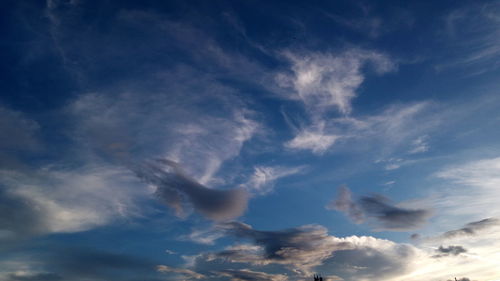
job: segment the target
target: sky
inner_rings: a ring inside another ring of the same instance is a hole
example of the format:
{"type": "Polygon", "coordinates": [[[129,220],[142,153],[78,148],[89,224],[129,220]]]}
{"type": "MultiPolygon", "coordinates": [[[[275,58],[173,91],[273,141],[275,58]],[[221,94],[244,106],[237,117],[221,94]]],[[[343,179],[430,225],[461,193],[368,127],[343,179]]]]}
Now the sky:
{"type": "Polygon", "coordinates": [[[500,281],[500,26],[500,1],[135,1],[48,0],[44,1],[4,1],[0,17],[0,226],[0,281],[170,281],[193,280],[222,281],[308,281],[317,273],[327,281],[500,281]]]}

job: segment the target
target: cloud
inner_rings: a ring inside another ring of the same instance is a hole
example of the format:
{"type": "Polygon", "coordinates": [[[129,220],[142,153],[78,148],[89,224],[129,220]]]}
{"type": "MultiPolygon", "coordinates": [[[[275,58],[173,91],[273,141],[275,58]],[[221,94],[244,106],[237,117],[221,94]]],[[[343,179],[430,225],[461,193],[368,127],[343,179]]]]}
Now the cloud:
{"type": "Polygon", "coordinates": [[[292,149],[303,150],[310,150],[316,154],[322,154],[328,150],[341,136],[325,134],[322,130],[318,131],[313,131],[309,128],[307,128],[302,130],[291,140],[285,143],[285,147],[292,149]]]}
{"type": "Polygon", "coordinates": [[[0,199],[2,203],[0,208],[4,208],[0,215],[0,238],[8,240],[16,239],[56,232],[75,232],[82,231],[107,224],[117,219],[138,216],[146,209],[138,207],[138,201],[148,199],[151,192],[144,188],[138,188],[142,184],[127,169],[113,167],[106,165],[96,165],[73,169],[54,166],[42,168],[38,170],[25,172],[7,171],[0,171],[0,177],[3,183],[0,187],[0,199]]]}
{"type": "Polygon", "coordinates": [[[286,142],[284,146],[293,149],[305,149],[310,150],[314,153],[320,155],[335,147],[339,150],[357,150],[362,149],[367,150],[376,149],[380,157],[386,157],[396,152],[407,154],[418,147],[419,152],[423,152],[424,148],[428,148],[428,140],[427,134],[438,126],[440,121],[435,118],[437,111],[430,111],[435,107],[429,101],[410,104],[393,104],[376,113],[369,115],[354,115],[332,118],[322,118],[309,124],[296,127],[292,126],[296,135],[293,139],[286,142]]]}
{"type": "Polygon", "coordinates": [[[429,145],[427,142],[428,136],[421,136],[417,138],[412,142],[412,146],[413,146],[409,151],[410,154],[422,153],[428,151],[429,149],[429,145]]]}
{"type": "MultiPolygon", "coordinates": [[[[228,269],[234,266],[239,268],[231,271],[233,275],[243,269],[254,270],[259,269],[284,267],[293,274],[287,275],[292,280],[301,280],[309,277],[315,272],[321,272],[326,275],[332,275],[331,280],[367,280],[368,276],[372,276],[373,280],[379,280],[412,270],[415,260],[425,256],[417,249],[410,245],[396,243],[386,240],[362,236],[363,237],[353,236],[342,238],[328,235],[327,230],[319,225],[308,225],[276,231],[265,231],[253,229],[250,225],[238,222],[223,223],[217,227],[222,231],[239,240],[245,240],[251,242],[233,244],[218,252],[205,253],[197,257],[193,265],[197,272],[222,267],[214,271],[228,273],[228,269]]],[[[262,280],[268,280],[261,276],[262,280]]],[[[282,280],[277,275],[278,280],[282,280]]]]}
{"type": "Polygon", "coordinates": [[[247,183],[243,184],[246,189],[253,193],[261,194],[265,194],[270,192],[274,189],[274,184],[278,179],[299,173],[304,169],[304,166],[295,167],[275,166],[254,166],[254,172],[247,183]]]}
{"type": "Polygon", "coordinates": [[[211,258],[219,258],[233,262],[257,264],[263,265],[268,264],[283,264],[294,270],[310,273],[311,268],[320,264],[324,260],[330,256],[334,250],[345,247],[344,244],[333,240],[329,237],[325,228],[317,225],[310,225],[279,231],[263,231],[255,230],[249,225],[237,222],[232,222],[220,226],[226,233],[239,238],[248,239],[256,245],[237,245],[226,249],[211,256],[211,258]]]}
{"type": "Polygon", "coordinates": [[[304,105],[311,123],[296,130],[296,136],[284,144],[287,148],[299,150],[310,150],[316,154],[323,154],[339,139],[349,134],[341,134],[332,130],[333,122],[329,121],[331,112],[337,112],[345,116],[350,114],[352,110],[351,101],[357,96],[356,91],[364,80],[363,67],[367,64],[371,64],[379,75],[395,69],[395,63],[387,56],[377,52],[358,49],[351,49],[337,54],[325,53],[319,53],[299,54],[285,51],[284,56],[291,62],[291,71],[279,73],[275,78],[279,86],[293,93],[284,97],[299,101],[304,105]]]}
{"type": "Polygon", "coordinates": [[[496,218],[487,218],[482,220],[468,223],[464,227],[457,229],[448,231],[442,234],[439,238],[446,239],[450,239],[470,236],[474,236],[479,234],[483,231],[491,228],[500,226],[500,220],[496,218]]]}
{"type": "Polygon", "coordinates": [[[437,66],[437,70],[453,68],[466,69],[469,75],[479,74],[497,69],[500,56],[500,51],[498,35],[500,32],[500,20],[497,15],[500,10],[500,5],[494,1],[470,3],[458,7],[447,14],[444,18],[444,34],[447,38],[450,45],[446,46],[447,54],[450,60],[437,66]],[[467,37],[467,41],[462,39],[467,37]]]}
{"type": "Polygon", "coordinates": [[[259,124],[251,118],[256,114],[248,110],[236,91],[220,84],[207,76],[188,68],[160,75],[166,89],[146,95],[141,94],[143,90],[131,85],[129,92],[117,92],[89,93],[81,96],[67,107],[68,115],[73,117],[74,129],[71,134],[74,140],[85,148],[105,159],[124,164],[128,164],[150,158],[161,156],[182,164],[189,174],[202,184],[215,184],[221,181],[214,177],[224,162],[238,156],[244,144],[258,132],[259,124]],[[213,107],[202,107],[210,103],[213,107]],[[168,94],[162,93],[167,90],[168,94]]]}
{"type": "Polygon", "coordinates": [[[216,228],[212,227],[211,228],[205,229],[200,229],[194,230],[189,234],[181,237],[181,240],[185,240],[190,241],[201,244],[209,245],[213,245],[217,239],[221,238],[225,235],[220,231],[216,228]]]}
{"type": "Polygon", "coordinates": [[[28,257],[21,261],[22,265],[22,270],[18,270],[11,272],[5,269],[0,273],[0,280],[3,276],[9,281],[43,281],[70,280],[81,281],[88,280],[105,281],[124,280],[128,281],[147,280],[160,280],[161,274],[155,270],[156,264],[146,258],[127,254],[104,251],[89,247],[81,248],[61,248],[57,246],[51,245],[50,249],[43,247],[43,251],[37,252],[29,252],[28,257]]]}
{"type": "Polygon", "coordinates": [[[229,277],[231,281],[284,281],[288,280],[287,276],[282,274],[270,274],[263,272],[252,271],[247,269],[243,269],[237,270],[227,269],[229,270],[218,271],[217,274],[222,277],[229,277]]]}
{"type": "Polygon", "coordinates": [[[35,274],[17,273],[11,273],[13,274],[9,274],[7,281],[55,281],[64,280],[60,275],[53,273],[39,273],[35,274]]]}
{"type": "Polygon", "coordinates": [[[291,63],[291,73],[280,73],[277,77],[277,81],[282,87],[294,89],[294,95],[290,98],[302,101],[308,110],[313,114],[320,114],[335,107],[341,114],[347,114],[351,112],[351,101],[356,95],[356,91],[363,81],[362,67],[367,63],[371,63],[374,67],[377,73],[384,73],[395,69],[395,64],[387,56],[377,52],[357,49],[352,49],[336,54],[319,53],[303,54],[299,54],[286,52],[285,56],[291,63]]]}
{"type": "Polygon", "coordinates": [[[347,187],[343,186],[339,190],[338,198],[332,201],[327,207],[329,209],[334,209],[345,213],[356,223],[363,223],[367,217],[375,220],[377,224],[377,229],[397,231],[406,231],[421,227],[431,215],[431,211],[424,209],[407,209],[395,206],[386,198],[378,195],[370,196],[365,196],[356,201],[352,200],[352,195],[350,191],[347,187]]]}
{"type": "Polygon", "coordinates": [[[207,218],[218,221],[228,220],[240,216],[246,210],[248,198],[248,194],[243,188],[238,188],[227,190],[219,190],[208,188],[204,186],[188,176],[177,163],[169,160],[158,160],[151,161],[137,168],[136,172],[138,176],[146,182],[156,187],[156,195],[167,205],[175,210],[177,215],[181,216],[185,215],[186,204],[188,204],[195,210],[207,218]]]}
{"type": "Polygon", "coordinates": [[[487,158],[478,160],[468,161],[464,163],[446,167],[435,173],[436,177],[446,180],[446,184],[440,193],[435,205],[439,207],[442,213],[458,217],[463,221],[477,220],[478,218],[491,217],[493,218],[500,217],[500,207],[495,199],[500,195],[498,188],[500,184],[500,158],[487,158]],[[462,203],[467,201],[467,205],[462,203]]]}
{"type": "Polygon", "coordinates": [[[451,246],[445,247],[441,246],[435,251],[439,254],[434,255],[433,257],[437,258],[451,256],[457,256],[463,253],[466,253],[467,251],[464,247],[460,246],[451,246]]]}
{"type": "Polygon", "coordinates": [[[330,210],[337,210],[343,212],[348,215],[350,219],[351,219],[356,223],[362,223],[364,220],[364,213],[360,206],[354,202],[351,192],[347,186],[340,186],[338,193],[337,198],[325,207],[330,210]]]}
{"type": "Polygon", "coordinates": [[[175,268],[164,265],[158,265],[156,268],[158,272],[165,273],[174,273],[179,274],[191,280],[194,279],[204,279],[207,277],[203,275],[195,272],[191,270],[182,268],[175,268]]]}

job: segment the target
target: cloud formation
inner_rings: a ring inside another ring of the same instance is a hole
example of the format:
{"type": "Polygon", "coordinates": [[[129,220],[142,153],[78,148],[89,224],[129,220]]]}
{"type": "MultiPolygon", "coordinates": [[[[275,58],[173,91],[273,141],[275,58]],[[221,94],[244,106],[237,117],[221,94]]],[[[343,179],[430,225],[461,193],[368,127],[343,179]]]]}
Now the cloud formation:
{"type": "Polygon", "coordinates": [[[384,73],[393,70],[395,66],[394,62],[385,55],[377,52],[357,49],[353,49],[335,54],[323,53],[301,54],[297,54],[289,52],[284,54],[291,63],[291,73],[280,73],[277,77],[278,83],[283,87],[293,89],[295,96],[290,98],[297,99],[303,102],[308,110],[314,115],[323,113],[333,108],[343,114],[347,114],[351,112],[351,101],[356,95],[356,91],[363,81],[362,67],[368,63],[373,65],[376,73],[384,73]]]}
{"type": "Polygon", "coordinates": [[[252,244],[236,244],[228,247],[224,250],[214,253],[208,253],[203,258],[207,260],[221,260],[239,264],[248,264],[253,266],[276,265],[282,265],[295,274],[303,277],[311,275],[316,269],[331,275],[336,274],[335,270],[326,269],[335,264],[339,258],[344,266],[348,265],[357,268],[363,266],[363,270],[351,271],[352,276],[363,276],[358,274],[366,274],[370,271],[379,272],[381,276],[389,276],[397,272],[405,271],[411,264],[417,250],[408,245],[398,244],[392,242],[371,237],[360,237],[354,236],[343,238],[328,235],[327,231],[324,227],[317,225],[308,225],[283,230],[269,231],[255,230],[249,225],[238,222],[232,222],[219,225],[220,229],[233,237],[250,241],[252,244]],[[377,258],[364,260],[359,257],[366,257],[375,256],[376,252],[377,258]],[[375,270],[379,267],[385,268],[382,270],[375,270]]]}
{"type": "Polygon", "coordinates": [[[439,254],[434,255],[433,257],[437,258],[449,256],[456,256],[467,252],[467,251],[464,247],[460,246],[449,246],[447,247],[441,246],[435,251],[439,254]]]}
{"type": "Polygon", "coordinates": [[[370,218],[375,220],[377,224],[376,229],[398,231],[406,231],[418,228],[424,224],[430,216],[431,212],[425,209],[407,209],[395,206],[387,198],[378,195],[370,196],[364,196],[356,201],[352,199],[352,193],[345,185],[339,189],[339,196],[326,207],[329,209],[334,209],[345,213],[356,223],[361,223],[365,221],[365,218],[370,218]]]}
{"type": "Polygon", "coordinates": [[[203,275],[195,272],[191,270],[182,268],[176,268],[164,265],[158,265],[156,268],[157,271],[163,273],[174,273],[179,274],[183,276],[189,280],[197,279],[203,279],[207,277],[203,275]]]}
{"type": "Polygon", "coordinates": [[[222,190],[212,189],[204,186],[188,176],[185,173],[178,164],[169,160],[163,159],[148,162],[137,168],[136,172],[139,178],[156,187],[155,192],[159,199],[165,203],[169,207],[173,208],[178,216],[186,216],[186,207],[191,207],[200,214],[211,220],[220,221],[232,219],[242,215],[247,206],[248,194],[243,188],[236,188],[228,190],[222,190]]]}
{"type": "Polygon", "coordinates": [[[66,233],[82,231],[107,224],[121,218],[133,217],[143,213],[145,208],[138,208],[138,201],[148,199],[151,193],[146,188],[139,188],[141,184],[127,169],[114,167],[107,165],[95,165],[72,170],[65,169],[61,167],[48,167],[33,171],[24,172],[16,171],[0,171],[0,177],[3,183],[0,187],[0,200],[3,211],[0,215],[0,239],[8,240],[50,233],[66,233]]]}
{"type": "Polygon", "coordinates": [[[218,271],[217,274],[222,277],[229,277],[231,281],[284,281],[288,280],[287,276],[282,274],[270,274],[263,272],[259,272],[246,269],[242,269],[238,270],[228,269],[229,270],[218,271]]]}
{"type": "Polygon", "coordinates": [[[296,174],[301,172],[304,168],[304,166],[295,167],[275,166],[254,166],[254,172],[247,183],[242,185],[250,192],[258,194],[264,194],[268,193],[272,191],[275,183],[278,179],[296,174]]]}
{"type": "Polygon", "coordinates": [[[482,220],[468,223],[463,227],[458,229],[448,231],[443,234],[439,237],[445,239],[462,238],[460,237],[474,236],[479,234],[483,231],[491,228],[500,226],[500,220],[497,218],[487,218],[482,220]]]}

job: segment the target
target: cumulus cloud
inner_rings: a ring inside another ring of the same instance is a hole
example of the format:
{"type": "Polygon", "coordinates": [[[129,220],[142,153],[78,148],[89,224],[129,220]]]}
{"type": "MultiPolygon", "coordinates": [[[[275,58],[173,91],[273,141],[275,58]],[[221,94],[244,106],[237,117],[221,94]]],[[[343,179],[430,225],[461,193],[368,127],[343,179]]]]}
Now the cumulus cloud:
{"type": "MultiPolygon", "coordinates": [[[[353,267],[360,266],[361,256],[374,256],[369,253],[378,253],[379,257],[370,261],[362,260],[368,271],[373,270],[379,266],[383,266],[389,272],[404,271],[414,257],[416,249],[408,245],[398,244],[392,242],[371,237],[359,237],[355,236],[343,238],[328,235],[327,231],[324,227],[317,225],[309,225],[277,231],[267,231],[255,230],[251,226],[237,222],[231,222],[220,226],[225,232],[237,238],[248,240],[253,244],[238,244],[227,247],[224,251],[206,255],[207,260],[221,259],[233,263],[244,263],[259,266],[274,264],[284,266],[299,276],[307,276],[312,274],[317,267],[321,268],[321,272],[332,274],[337,273],[325,271],[328,266],[318,267],[324,264],[335,264],[335,257],[347,251],[353,251],[357,253],[350,259],[344,262],[353,267]],[[392,268],[391,263],[397,264],[392,268]]],[[[384,276],[390,273],[386,272],[384,276]]]]}
{"type": "Polygon", "coordinates": [[[405,231],[418,228],[424,224],[430,216],[431,212],[425,209],[407,209],[393,205],[390,200],[380,195],[368,196],[364,196],[357,200],[353,200],[351,192],[347,187],[344,186],[340,188],[338,197],[329,204],[326,208],[338,210],[345,213],[356,223],[361,223],[365,221],[365,218],[370,218],[375,220],[377,224],[377,229],[397,231],[405,231]]]}
{"type": "Polygon", "coordinates": [[[199,213],[210,219],[218,221],[231,219],[239,216],[246,210],[248,198],[248,193],[242,188],[236,188],[228,190],[219,190],[206,187],[185,174],[185,173],[177,163],[169,160],[156,160],[144,164],[136,169],[137,175],[146,182],[156,187],[156,194],[160,200],[170,207],[174,209],[177,215],[181,216],[185,215],[187,204],[199,213]]]}
{"type": "Polygon", "coordinates": [[[282,274],[270,274],[263,272],[259,272],[246,269],[235,270],[230,269],[217,272],[219,276],[225,277],[229,277],[231,281],[284,281],[288,280],[287,276],[282,274]]]}

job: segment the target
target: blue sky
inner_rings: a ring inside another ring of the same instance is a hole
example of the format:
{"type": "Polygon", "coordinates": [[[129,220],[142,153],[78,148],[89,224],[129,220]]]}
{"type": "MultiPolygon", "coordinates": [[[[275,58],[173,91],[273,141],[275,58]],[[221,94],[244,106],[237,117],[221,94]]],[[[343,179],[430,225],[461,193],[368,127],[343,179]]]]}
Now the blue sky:
{"type": "Polygon", "coordinates": [[[500,280],[500,188],[500,95],[500,4],[494,1],[239,1],[119,1],[51,0],[43,1],[8,1],[1,12],[0,145],[0,281],[106,280],[149,281],[165,280],[280,281],[311,280],[316,272],[331,281],[395,281],[500,280]]]}

